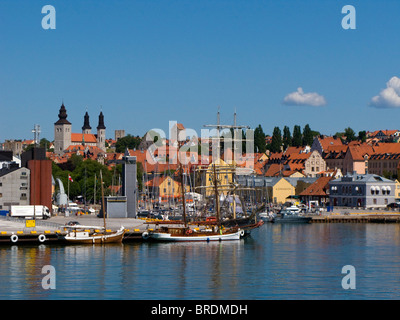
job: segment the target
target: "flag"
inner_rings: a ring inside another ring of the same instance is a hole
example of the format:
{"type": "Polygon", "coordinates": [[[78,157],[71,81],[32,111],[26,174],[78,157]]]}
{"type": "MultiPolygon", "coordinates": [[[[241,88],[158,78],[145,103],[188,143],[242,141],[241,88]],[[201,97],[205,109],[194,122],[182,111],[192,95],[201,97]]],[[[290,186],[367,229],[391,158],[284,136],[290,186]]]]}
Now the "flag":
{"type": "Polygon", "coordinates": [[[68,177],[68,178],[72,183],[73,181],[73,180],[70,174],[68,177]]]}

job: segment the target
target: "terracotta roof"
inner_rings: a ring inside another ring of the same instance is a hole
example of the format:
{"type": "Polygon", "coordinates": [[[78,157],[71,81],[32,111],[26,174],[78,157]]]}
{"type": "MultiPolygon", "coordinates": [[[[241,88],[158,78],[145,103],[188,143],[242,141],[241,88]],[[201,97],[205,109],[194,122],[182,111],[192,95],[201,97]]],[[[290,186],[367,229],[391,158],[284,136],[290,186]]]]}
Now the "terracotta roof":
{"type": "Polygon", "coordinates": [[[326,137],[322,138],[318,138],[319,141],[324,151],[328,148],[332,146],[338,146],[343,145],[341,139],[332,137],[326,137]]]}
{"type": "Polygon", "coordinates": [[[371,146],[367,144],[361,144],[357,145],[352,145],[348,147],[348,151],[346,152],[350,152],[351,156],[353,160],[363,161],[366,154],[370,156],[371,155],[374,153],[374,148],[371,146]]]}
{"type": "Polygon", "coordinates": [[[400,143],[381,143],[375,146],[374,147],[375,154],[397,153],[400,153],[400,143]]]}
{"type": "Polygon", "coordinates": [[[274,163],[272,164],[271,164],[265,174],[265,176],[269,176],[270,177],[278,175],[283,169],[283,166],[279,164],[274,163]]]}
{"type": "Polygon", "coordinates": [[[377,135],[381,132],[386,136],[390,136],[395,134],[395,133],[399,131],[397,130],[379,130],[375,131],[371,133],[370,134],[371,137],[375,137],[377,135]]]}
{"type": "MultiPolygon", "coordinates": [[[[79,133],[71,133],[71,142],[80,142],[80,144],[83,140],[83,134],[79,133]]],[[[97,143],[97,140],[95,135],[93,134],[84,134],[84,141],[87,143],[97,143]]]]}
{"type": "Polygon", "coordinates": [[[298,195],[303,196],[327,196],[326,191],[327,188],[329,188],[329,181],[332,180],[332,177],[327,177],[323,176],[319,178],[302,192],[298,195]]]}

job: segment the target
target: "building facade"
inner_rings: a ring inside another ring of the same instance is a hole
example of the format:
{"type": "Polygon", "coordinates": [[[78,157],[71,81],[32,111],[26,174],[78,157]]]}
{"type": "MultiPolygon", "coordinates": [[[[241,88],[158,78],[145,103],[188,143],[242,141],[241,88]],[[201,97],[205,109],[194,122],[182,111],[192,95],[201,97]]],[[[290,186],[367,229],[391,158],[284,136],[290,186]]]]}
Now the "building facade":
{"type": "Polygon", "coordinates": [[[319,173],[326,170],[326,163],[321,154],[316,150],[314,150],[305,162],[304,165],[304,175],[312,177],[316,177],[318,173],[319,173]]]}
{"type": "Polygon", "coordinates": [[[126,197],[127,213],[127,218],[135,218],[137,209],[137,161],[136,157],[132,156],[124,156],[122,166],[122,196],[126,197]]]}
{"type": "Polygon", "coordinates": [[[358,207],[369,208],[384,208],[389,204],[395,202],[395,194],[396,186],[394,181],[372,174],[365,174],[363,175],[355,173],[351,175],[348,174],[340,178],[330,181],[329,185],[330,197],[330,204],[336,206],[358,207]]]}
{"type": "Polygon", "coordinates": [[[10,210],[12,205],[30,205],[30,170],[26,168],[16,168],[4,168],[0,170],[0,210],[10,210]]]}

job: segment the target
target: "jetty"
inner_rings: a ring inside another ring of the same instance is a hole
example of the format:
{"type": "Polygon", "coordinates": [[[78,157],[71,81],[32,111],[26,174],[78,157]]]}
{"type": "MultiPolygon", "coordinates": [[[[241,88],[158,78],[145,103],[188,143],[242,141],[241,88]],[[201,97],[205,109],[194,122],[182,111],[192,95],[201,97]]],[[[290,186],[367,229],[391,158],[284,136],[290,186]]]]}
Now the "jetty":
{"type": "Polygon", "coordinates": [[[324,215],[313,215],[310,223],[400,223],[400,213],[396,213],[390,212],[386,213],[380,212],[373,212],[371,213],[351,213],[345,214],[339,213],[335,213],[324,215]]]}

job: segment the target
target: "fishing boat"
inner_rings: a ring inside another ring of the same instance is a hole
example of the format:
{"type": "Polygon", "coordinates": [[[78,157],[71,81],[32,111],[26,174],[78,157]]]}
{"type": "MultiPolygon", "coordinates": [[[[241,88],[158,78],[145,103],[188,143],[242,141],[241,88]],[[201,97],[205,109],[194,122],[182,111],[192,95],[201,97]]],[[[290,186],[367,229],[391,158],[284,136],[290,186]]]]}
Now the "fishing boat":
{"type": "Polygon", "coordinates": [[[71,244],[96,244],[117,243],[121,243],[123,239],[125,233],[125,229],[122,225],[119,230],[115,231],[111,231],[107,230],[106,225],[106,216],[104,200],[104,195],[102,173],[100,170],[102,196],[103,218],[103,227],[93,226],[86,226],[78,224],[72,225],[67,225],[63,227],[67,230],[67,234],[59,234],[58,236],[60,240],[67,242],[71,244]]]}

